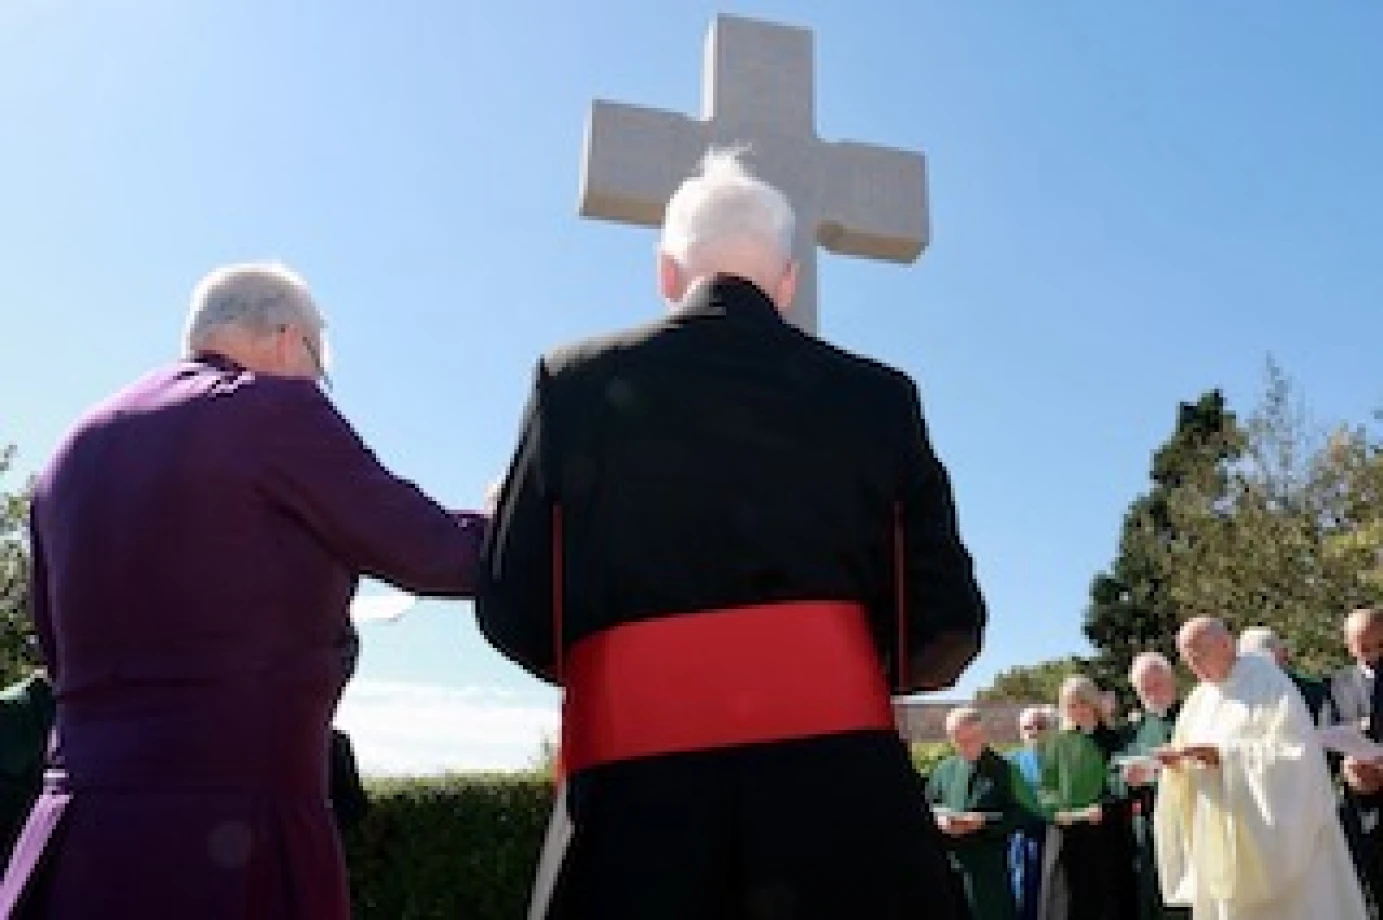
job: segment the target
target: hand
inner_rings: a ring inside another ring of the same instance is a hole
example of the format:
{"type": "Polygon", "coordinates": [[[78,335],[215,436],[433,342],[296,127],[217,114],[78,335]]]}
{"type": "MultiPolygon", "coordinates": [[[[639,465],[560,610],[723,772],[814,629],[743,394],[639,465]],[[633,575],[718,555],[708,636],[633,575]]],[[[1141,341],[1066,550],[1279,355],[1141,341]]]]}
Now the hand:
{"type": "Polygon", "coordinates": [[[1166,768],[1176,769],[1180,767],[1183,755],[1179,749],[1169,746],[1164,746],[1156,749],[1151,752],[1151,756],[1158,761],[1159,764],[1166,768]]]}
{"type": "Polygon", "coordinates": [[[503,480],[495,480],[486,489],[482,506],[482,513],[488,517],[493,517],[497,511],[497,507],[503,484],[503,480]]]}
{"type": "Polygon", "coordinates": [[[1096,804],[1088,807],[1061,811],[1057,811],[1054,816],[1054,821],[1058,826],[1067,827],[1081,823],[1087,823],[1096,824],[1100,823],[1102,816],[1102,809],[1100,805],[1096,804]]]}
{"type": "Polygon", "coordinates": [[[1155,775],[1154,769],[1145,764],[1130,764],[1124,768],[1123,777],[1126,784],[1130,786],[1137,787],[1145,786],[1151,783],[1155,775]]]}
{"type": "Polygon", "coordinates": [[[1209,768],[1218,768],[1221,762],[1220,753],[1214,745],[1204,744],[1200,745],[1186,745],[1181,748],[1181,753],[1184,758],[1209,768]]]}
{"type": "Polygon", "coordinates": [[[939,828],[947,835],[953,837],[961,837],[972,833],[984,825],[983,816],[966,813],[944,815],[939,822],[939,828]]]}
{"type": "Polygon", "coordinates": [[[1383,766],[1373,763],[1362,761],[1352,757],[1346,757],[1342,762],[1341,767],[1342,775],[1348,787],[1353,791],[1362,795],[1373,794],[1383,790],[1383,766]]]}

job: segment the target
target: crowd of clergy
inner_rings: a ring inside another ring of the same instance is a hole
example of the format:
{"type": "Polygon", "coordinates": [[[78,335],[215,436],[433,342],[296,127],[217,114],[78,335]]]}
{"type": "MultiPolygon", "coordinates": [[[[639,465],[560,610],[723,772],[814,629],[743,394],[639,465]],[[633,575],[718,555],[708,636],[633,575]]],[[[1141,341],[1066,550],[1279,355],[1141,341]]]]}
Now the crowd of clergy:
{"type": "Polygon", "coordinates": [[[1252,627],[1235,637],[1221,620],[1206,617],[1189,620],[1176,637],[1179,655],[1194,682],[1184,697],[1172,662],[1155,650],[1136,655],[1126,679],[1141,705],[1121,716],[1113,690],[1077,673],[1064,680],[1054,705],[1028,706],[1018,717],[1022,747],[1004,755],[990,745],[982,711],[965,705],[949,711],[945,730],[955,752],[929,772],[925,790],[947,843],[951,868],[974,920],[1110,920],[1194,917],[1198,920],[1347,920],[1378,916],[1383,894],[1383,767],[1369,757],[1371,743],[1383,742],[1383,682],[1374,678],[1383,646],[1383,608],[1350,611],[1341,629],[1352,663],[1329,676],[1310,677],[1291,668],[1289,644],[1266,627],[1252,627]],[[1344,730],[1360,744],[1350,755],[1322,742],[1344,730]]]}

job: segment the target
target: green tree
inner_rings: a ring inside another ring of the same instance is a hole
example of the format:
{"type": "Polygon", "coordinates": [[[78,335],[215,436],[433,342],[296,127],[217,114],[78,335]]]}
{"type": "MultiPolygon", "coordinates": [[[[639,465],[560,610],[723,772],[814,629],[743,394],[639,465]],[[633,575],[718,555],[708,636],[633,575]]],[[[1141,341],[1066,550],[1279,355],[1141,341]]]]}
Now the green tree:
{"type": "Polygon", "coordinates": [[[1118,552],[1109,569],[1093,578],[1084,624],[1084,634],[1098,652],[1085,672],[1107,687],[1128,695],[1126,674],[1133,657],[1143,650],[1159,650],[1175,661],[1174,637],[1187,609],[1173,591],[1175,574],[1191,555],[1194,538],[1187,526],[1187,516],[1193,516],[1197,523],[1224,515],[1232,463],[1244,454],[1245,435],[1219,389],[1204,393],[1196,402],[1180,404],[1174,432],[1152,457],[1151,489],[1132,503],[1123,523],[1118,552]]]}
{"type": "Polygon", "coordinates": [[[991,686],[976,693],[977,700],[987,702],[1056,703],[1058,691],[1063,680],[1070,675],[1089,673],[1089,662],[1074,656],[1034,664],[1014,666],[997,674],[991,686]]]}
{"type": "Polygon", "coordinates": [[[1281,368],[1269,361],[1263,400],[1247,422],[1245,447],[1223,482],[1193,481],[1171,498],[1169,511],[1173,529],[1184,535],[1179,562],[1171,571],[1167,591],[1178,609],[1219,615],[1236,629],[1258,624],[1269,626],[1290,642],[1298,668],[1320,672],[1338,666],[1346,658],[1338,627],[1345,610],[1376,600],[1379,586],[1379,550],[1383,527],[1383,469],[1378,445],[1365,428],[1338,427],[1326,435],[1313,423],[1302,400],[1281,368]]]}
{"type": "MultiPolygon", "coordinates": [[[[7,685],[29,673],[35,665],[31,643],[32,630],[27,609],[28,601],[29,558],[27,540],[27,521],[28,499],[24,492],[11,492],[0,488],[0,685],[7,685]]],[[[11,471],[15,451],[12,446],[0,447],[0,487],[11,471]]]]}

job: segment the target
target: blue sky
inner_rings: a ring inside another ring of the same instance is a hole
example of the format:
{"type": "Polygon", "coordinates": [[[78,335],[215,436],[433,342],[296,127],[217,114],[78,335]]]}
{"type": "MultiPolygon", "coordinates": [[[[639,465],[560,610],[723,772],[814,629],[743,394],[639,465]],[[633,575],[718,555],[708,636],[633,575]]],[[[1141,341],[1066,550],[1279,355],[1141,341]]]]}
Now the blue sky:
{"type": "MultiPolygon", "coordinates": [[[[973,691],[1002,667],[1083,650],[1079,625],[1090,577],[1111,559],[1123,510],[1145,484],[1150,452],[1170,431],[1177,402],[1219,385],[1242,410],[1255,403],[1268,354],[1287,368],[1321,421],[1365,419],[1383,400],[1376,359],[1383,334],[1383,121],[1379,117],[1383,6],[1372,2],[1107,3],[929,0],[714,5],[691,1],[583,3],[303,0],[3,0],[0,16],[0,441],[18,444],[22,471],[38,466],[82,407],[175,353],[189,290],[204,270],[230,260],[279,257],[306,274],[330,318],[338,403],[387,464],[451,505],[474,504],[507,461],[535,355],[557,343],[655,316],[652,231],[577,219],[575,208],[583,122],[593,97],[699,112],[703,39],[714,13],[727,11],[811,28],[816,32],[818,134],[923,150],[929,162],[933,244],[911,267],[821,257],[822,335],[903,367],[920,379],[936,447],[952,472],[962,524],[993,610],[989,645],[960,689],[973,691]]],[[[484,647],[465,605],[423,603],[398,623],[366,625],[362,672],[341,713],[372,770],[522,764],[551,725],[553,699],[484,647]]]]}

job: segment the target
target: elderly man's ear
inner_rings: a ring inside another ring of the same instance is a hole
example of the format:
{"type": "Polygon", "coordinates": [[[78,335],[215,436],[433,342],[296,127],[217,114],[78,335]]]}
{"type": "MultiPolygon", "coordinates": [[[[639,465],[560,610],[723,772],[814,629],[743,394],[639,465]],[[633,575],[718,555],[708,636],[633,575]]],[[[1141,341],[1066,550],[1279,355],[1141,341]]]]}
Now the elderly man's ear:
{"type": "Polygon", "coordinates": [[[774,291],[770,295],[780,312],[787,313],[791,307],[796,296],[800,272],[800,263],[795,260],[790,260],[774,291]]]}
{"type": "Polygon", "coordinates": [[[685,274],[680,265],[675,259],[666,253],[658,252],[658,272],[659,294],[666,301],[671,304],[680,303],[686,292],[686,281],[685,274]]]}

